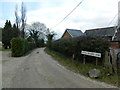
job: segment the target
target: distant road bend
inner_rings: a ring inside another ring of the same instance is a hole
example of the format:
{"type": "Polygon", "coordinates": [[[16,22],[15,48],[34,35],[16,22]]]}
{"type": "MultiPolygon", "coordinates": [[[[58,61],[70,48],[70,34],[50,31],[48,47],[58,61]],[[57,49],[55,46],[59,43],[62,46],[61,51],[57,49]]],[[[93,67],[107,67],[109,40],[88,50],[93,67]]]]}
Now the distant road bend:
{"type": "Polygon", "coordinates": [[[52,57],[48,55],[44,52],[44,48],[39,48],[35,50],[30,54],[24,57],[17,58],[9,57],[9,53],[11,52],[3,52],[3,81],[3,87],[6,88],[110,88],[113,87],[107,84],[91,80],[90,79],[75,73],[69,70],[68,70],[62,66],[56,61],[54,61],[52,57]],[[37,53],[38,52],[40,53],[37,53]]]}

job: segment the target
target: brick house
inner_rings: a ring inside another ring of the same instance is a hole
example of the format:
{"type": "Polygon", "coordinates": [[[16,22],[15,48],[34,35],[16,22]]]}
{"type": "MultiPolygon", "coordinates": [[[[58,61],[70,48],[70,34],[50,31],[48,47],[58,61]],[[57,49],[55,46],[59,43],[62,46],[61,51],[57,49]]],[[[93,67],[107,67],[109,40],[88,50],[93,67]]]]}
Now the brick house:
{"type": "Polygon", "coordinates": [[[81,30],[71,29],[66,29],[61,38],[61,39],[72,38],[77,37],[84,36],[84,34],[81,30]]]}

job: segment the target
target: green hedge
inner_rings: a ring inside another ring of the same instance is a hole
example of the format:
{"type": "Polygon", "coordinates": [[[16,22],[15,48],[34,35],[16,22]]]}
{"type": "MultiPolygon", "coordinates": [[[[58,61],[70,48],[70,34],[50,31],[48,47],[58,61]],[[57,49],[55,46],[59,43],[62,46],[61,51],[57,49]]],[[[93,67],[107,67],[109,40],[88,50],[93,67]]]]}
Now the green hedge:
{"type": "Polygon", "coordinates": [[[11,42],[12,50],[12,56],[17,57],[23,56],[24,55],[29,51],[35,48],[35,45],[32,43],[28,43],[28,41],[24,39],[20,38],[13,38],[11,42]]]}
{"type": "Polygon", "coordinates": [[[36,48],[36,45],[32,42],[28,42],[29,50],[34,50],[32,49],[36,48]]]}
{"type": "Polygon", "coordinates": [[[43,39],[39,39],[36,43],[37,47],[39,48],[44,47],[44,40],[43,39]]]}
{"type": "Polygon", "coordinates": [[[82,53],[81,52],[82,50],[86,51],[95,52],[102,53],[102,58],[104,58],[104,54],[106,50],[109,50],[109,42],[106,40],[102,38],[96,38],[85,36],[81,37],[73,38],[66,39],[62,39],[55,41],[54,40],[51,44],[51,47],[48,47],[51,49],[59,52],[65,54],[63,55],[72,56],[74,54],[76,59],[80,59],[84,56],[80,54],[82,53]]]}

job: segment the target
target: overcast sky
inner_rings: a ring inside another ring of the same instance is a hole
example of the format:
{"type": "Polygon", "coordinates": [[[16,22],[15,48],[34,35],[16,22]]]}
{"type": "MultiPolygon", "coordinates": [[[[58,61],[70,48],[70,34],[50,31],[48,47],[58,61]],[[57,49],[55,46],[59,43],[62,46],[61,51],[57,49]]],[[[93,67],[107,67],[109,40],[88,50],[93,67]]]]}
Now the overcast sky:
{"type": "MultiPolygon", "coordinates": [[[[89,29],[106,27],[113,26],[117,25],[117,15],[116,17],[115,16],[118,12],[118,4],[119,0],[84,0],[80,6],[64,21],[60,24],[52,29],[54,31],[58,34],[58,37],[62,37],[61,36],[64,32],[66,28],[73,29],[78,29],[84,31],[89,29]],[[115,19],[112,21],[112,20],[115,17],[115,19]],[[110,23],[111,21],[113,22],[111,23],[110,23]]],[[[59,22],[82,0],[35,0],[24,0],[25,6],[26,4],[27,14],[27,24],[32,24],[30,23],[38,21],[42,23],[43,23],[49,28],[53,27],[55,25],[59,22]]],[[[15,9],[15,5],[18,4],[18,9],[20,13],[21,5],[22,0],[0,0],[0,27],[3,27],[6,20],[11,20],[12,24],[15,22],[15,14],[14,16],[15,9]]]]}

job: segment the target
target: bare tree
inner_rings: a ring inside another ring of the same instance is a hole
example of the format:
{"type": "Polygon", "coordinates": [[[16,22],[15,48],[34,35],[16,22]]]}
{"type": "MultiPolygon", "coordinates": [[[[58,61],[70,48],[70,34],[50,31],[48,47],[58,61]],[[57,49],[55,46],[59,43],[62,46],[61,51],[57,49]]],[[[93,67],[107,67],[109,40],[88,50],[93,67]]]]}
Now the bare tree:
{"type": "Polygon", "coordinates": [[[45,24],[39,22],[35,22],[33,23],[29,26],[26,28],[29,32],[31,36],[33,33],[33,35],[37,36],[37,39],[45,39],[47,33],[47,29],[45,25],[45,24]],[[31,34],[31,33],[32,33],[32,34],[31,34]]]}
{"type": "Polygon", "coordinates": [[[21,20],[22,24],[21,29],[21,37],[24,38],[25,38],[25,27],[27,18],[26,17],[26,8],[24,3],[22,1],[21,8],[21,20]]]}
{"type": "Polygon", "coordinates": [[[46,37],[47,32],[47,28],[46,28],[45,24],[39,22],[35,22],[30,25],[25,25],[28,26],[24,29],[27,31],[29,31],[29,37],[27,38],[29,42],[30,41],[35,42],[35,43],[37,47],[41,47],[44,46],[44,41],[46,37]]]}
{"type": "Polygon", "coordinates": [[[38,22],[34,22],[33,24],[32,22],[32,26],[31,24],[32,28],[36,31],[39,31],[39,33],[45,35],[47,30],[46,26],[45,25],[45,24],[38,22]]]}
{"type": "Polygon", "coordinates": [[[19,28],[20,24],[20,19],[18,15],[18,5],[16,3],[15,12],[16,23],[16,27],[19,28]]]}

